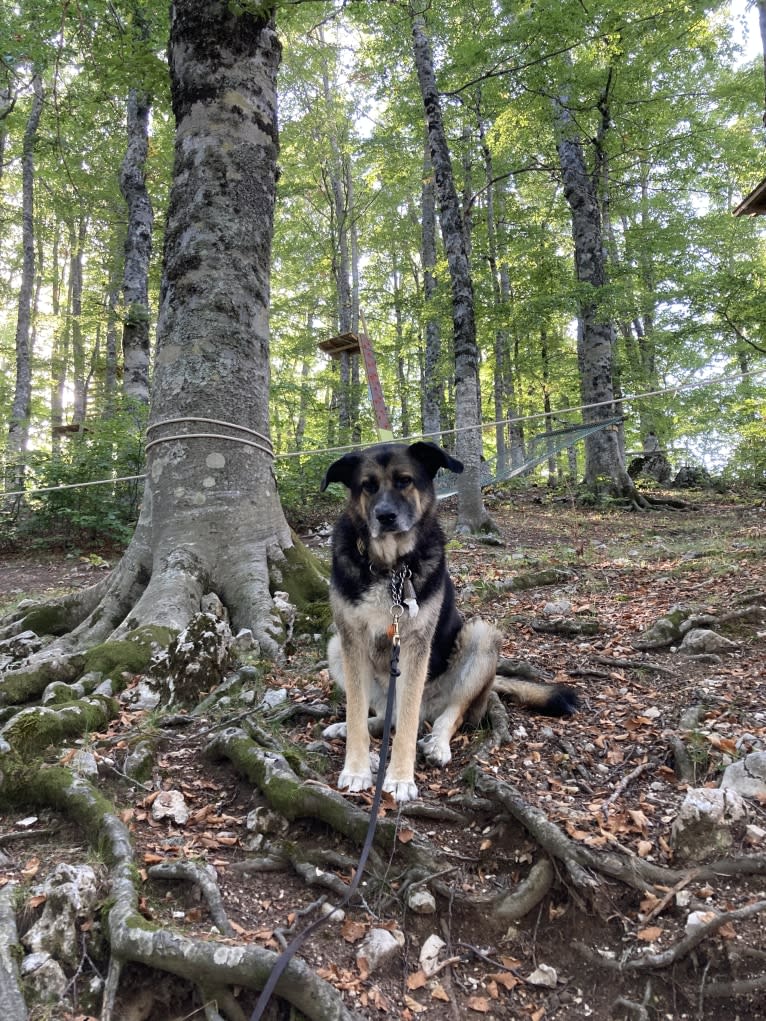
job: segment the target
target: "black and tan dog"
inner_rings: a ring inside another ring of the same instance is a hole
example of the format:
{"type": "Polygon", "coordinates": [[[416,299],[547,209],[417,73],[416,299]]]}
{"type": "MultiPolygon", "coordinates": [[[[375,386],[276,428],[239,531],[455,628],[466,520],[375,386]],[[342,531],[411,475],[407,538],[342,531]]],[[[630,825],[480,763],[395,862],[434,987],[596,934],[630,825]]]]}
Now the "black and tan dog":
{"type": "Polygon", "coordinates": [[[502,635],[478,617],[464,623],[456,608],[453,586],[446,568],[445,538],[437,519],[433,479],[441,467],[462,473],[463,465],[433,443],[418,442],[408,446],[390,443],[347,454],[329,467],[321,488],[338,481],[350,489],[349,501],[333,532],[330,600],[337,632],[329,641],[328,656],[331,675],[347,695],[346,723],[327,728],[326,736],[346,736],[346,760],[337,785],[353,792],[372,787],[368,728],[381,728],[390,673],[392,601],[408,607],[401,617],[400,679],[396,690],[395,735],[384,787],[400,803],[417,797],[414,770],[418,728],[424,720],[433,726],[419,746],[429,761],[442,766],[451,760],[450,739],[465,719],[477,724],[484,714],[492,687],[552,716],[573,712],[577,702],[570,689],[495,677],[502,635]],[[368,721],[370,707],[376,716],[368,721]]]}

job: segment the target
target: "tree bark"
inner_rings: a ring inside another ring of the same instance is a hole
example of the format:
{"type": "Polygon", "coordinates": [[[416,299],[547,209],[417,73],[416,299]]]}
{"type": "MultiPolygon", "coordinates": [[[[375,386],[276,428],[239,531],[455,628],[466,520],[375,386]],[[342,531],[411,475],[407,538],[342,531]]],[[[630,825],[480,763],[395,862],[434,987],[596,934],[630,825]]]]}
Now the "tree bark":
{"type": "Polygon", "coordinates": [[[22,147],[22,244],[23,256],[15,340],[16,362],[16,378],[10,417],[6,453],[6,491],[20,490],[23,486],[25,471],[23,462],[28,436],[28,426],[31,407],[32,376],[30,343],[33,293],[35,278],[34,193],[34,149],[44,100],[42,82],[38,74],[32,79],[33,97],[25,129],[22,147]]]}
{"type": "Polygon", "coordinates": [[[448,263],[451,283],[455,362],[455,399],[456,455],[464,466],[464,473],[458,477],[458,530],[474,532],[493,527],[492,522],[484,507],[481,489],[481,458],[482,446],[481,413],[478,397],[478,360],[473,289],[462,213],[455,185],[436,83],[430,44],[425,34],[422,15],[413,15],[411,20],[414,58],[425,111],[431,159],[434,170],[439,206],[442,237],[448,263]]]}
{"type": "Polygon", "coordinates": [[[422,424],[424,436],[439,444],[441,429],[441,407],[443,399],[443,387],[440,375],[441,338],[439,318],[434,306],[437,289],[436,272],[436,207],[434,174],[426,141],[423,171],[423,183],[421,197],[421,255],[423,267],[423,283],[426,317],[422,424]]]}
{"type": "MultiPolygon", "coordinates": [[[[571,212],[575,268],[578,281],[582,286],[578,331],[578,355],[581,401],[586,407],[583,413],[583,422],[594,423],[616,415],[613,375],[614,327],[606,311],[601,306],[601,292],[606,283],[605,253],[600,209],[594,181],[587,172],[583,147],[564,97],[560,97],[553,102],[558,154],[565,196],[571,212]]],[[[585,439],[586,460],[585,483],[592,487],[601,478],[609,478],[618,494],[634,496],[635,489],[627,473],[620,447],[617,427],[607,427],[585,439]]]]}
{"type": "Polygon", "coordinates": [[[83,426],[86,417],[87,403],[86,360],[82,324],[83,262],[84,245],[87,233],[87,217],[81,216],[78,222],[76,234],[73,227],[70,234],[71,251],[70,268],[71,302],[71,343],[73,378],[73,388],[72,425],[83,426]]]}
{"type": "Polygon", "coordinates": [[[148,277],[152,246],[153,211],[145,180],[151,100],[147,94],[133,87],[129,93],[127,105],[127,124],[128,142],[119,177],[120,189],[128,208],[128,227],[125,242],[122,290],[125,309],[124,314],[122,342],[124,364],[123,391],[125,396],[144,404],[149,402],[149,333],[150,313],[148,293],[148,277]]]}

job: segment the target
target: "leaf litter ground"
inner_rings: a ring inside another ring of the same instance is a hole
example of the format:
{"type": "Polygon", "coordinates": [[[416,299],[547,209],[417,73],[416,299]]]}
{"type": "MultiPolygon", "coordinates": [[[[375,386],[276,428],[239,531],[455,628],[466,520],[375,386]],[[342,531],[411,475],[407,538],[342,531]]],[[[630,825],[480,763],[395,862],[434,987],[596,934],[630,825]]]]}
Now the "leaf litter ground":
{"type": "MultiPolygon", "coordinates": [[[[685,738],[695,773],[694,786],[716,786],[728,761],[766,746],[766,633],[762,623],[732,625],[726,633],[739,649],[716,661],[698,661],[667,650],[641,654],[632,646],[635,637],[677,603],[691,603],[717,615],[733,607],[746,592],[763,591],[766,511],[758,501],[697,495],[689,511],[640,515],[577,509],[540,491],[491,501],[503,544],[491,547],[469,539],[451,541],[448,555],[462,610],[492,619],[507,635],[502,654],[576,687],[582,704],[577,716],[560,722],[510,709],[512,742],[480,759],[480,767],[507,781],[575,841],[594,849],[627,849],[645,861],[674,866],[670,828],[689,784],[676,778],[671,741],[685,709],[703,706],[696,731],[685,738]],[[597,633],[566,636],[536,629],[549,604],[566,600],[568,620],[596,622],[597,633]],[[506,579],[540,566],[564,569],[570,576],[558,585],[511,591],[506,579]]],[[[743,1019],[766,1018],[762,989],[726,1004],[705,999],[708,978],[733,982],[764,973],[766,949],[762,916],[728,924],[675,966],[646,975],[611,974],[583,958],[575,941],[620,958],[670,949],[682,940],[689,906],[681,907],[673,890],[651,893],[609,883],[609,911],[594,916],[561,880],[530,915],[508,926],[486,905],[526,876],[540,849],[522,827],[476,799],[471,809],[461,799],[469,788],[463,776],[483,736],[464,731],[454,742],[454,761],[442,771],[423,767],[417,777],[422,796],[419,809],[384,806],[388,818],[398,818],[402,845],[415,834],[428,839],[446,865],[435,914],[415,914],[396,895],[401,870],[393,853],[383,885],[363,885],[363,901],[323,927],[300,952],[321,975],[344,992],[347,1005],[361,1017],[452,1018],[718,1018],[722,1012],[743,1019]],[[407,936],[404,949],[391,963],[369,975],[356,954],[371,927],[399,929],[407,936]],[[419,964],[420,947],[434,932],[445,941],[440,971],[428,978],[419,964]],[[462,814],[457,824],[439,816],[451,804],[462,814]]],[[[143,878],[142,908],[149,919],[203,939],[217,936],[206,904],[195,885],[149,878],[152,864],[180,859],[206,862],[216,868],[223,904],[237,941],[255,941],[275,949],[305,924],[304,913],[326,889],[310,887],[291,869],[253,874],[240,868],[253,855],[245,819],[264,799],[226,765],[203,757],[204,731],[242,712],[241,706],[179,730],[162,729],[152,777],[140,786],[112,774],[110,765],[155,723],[146,713],[124,713],[105,734],[92,735],[87,743],[102,764],[101,783],[129,821],[143,878]],[[181,790],[191,813],[184,826],[154,819],[150,807],[160,788],[181,790]]],[[[32,822],[18,814],[0,818],[7,860],[0,881],[38,882],[57,862],[91,857],[72,825],[45,812],[32,822]]],[[[291,700],[330,702],[332,695],[319,644],[298,644],[287,663],[269,673],[265,687],[286,689],[291,700]]],[[[689,880],[685,903],[729,911],[766,898],[766,875],[689,880]]],[[[359,851],[315,821],[291,824],[278,838],[293,847],[336,849],[351,859],[359,851]]],[[[314,746],[325,722],[298,716],[284,723],[278,736],[298,746],[314,746]]],[[[153,1021],[182,1017],[183,998],[171,979],[146,1016],[153,1021]]],[[[342,763],[343,742],[333,741],[317,760],[333,783],[342,763]]],[[[64,561],[60,580],[48,561],[40,575],[40,587],[81,583],[64,561]]],[[[750,800],[751,822],[766,830],[766,806],[750,800]]],[[[731,852],[764,856],[766,847],[754,838],[731,852]]],[[[147,977],[137,967],[127,979],[140,987],[147,977]]],[[[41,1017],[84,1018],[90,1015],[55,1011],[41,1017]]],[[[98,921],[85,919],[82,946],[98,921]]],[[[333,874],[347,883],[351,869],[335,868],[333,874]]],[[[40,905],[28,904],[24,913],[31,922],[40,905]]]]}

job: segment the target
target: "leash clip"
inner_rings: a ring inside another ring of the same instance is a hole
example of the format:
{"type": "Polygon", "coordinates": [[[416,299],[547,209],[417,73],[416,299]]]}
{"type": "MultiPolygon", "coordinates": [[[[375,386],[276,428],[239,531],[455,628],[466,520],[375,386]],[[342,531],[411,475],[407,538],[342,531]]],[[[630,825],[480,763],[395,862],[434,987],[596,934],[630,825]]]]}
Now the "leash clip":
{"type": "Polygon", "coordinates": [[[388,629],[388,635],[391,639],[394,646],[400,645],[400,635],[399,622],[405,608],[399,603],[392,603],[390,610],[392,622],[388,629]]]}

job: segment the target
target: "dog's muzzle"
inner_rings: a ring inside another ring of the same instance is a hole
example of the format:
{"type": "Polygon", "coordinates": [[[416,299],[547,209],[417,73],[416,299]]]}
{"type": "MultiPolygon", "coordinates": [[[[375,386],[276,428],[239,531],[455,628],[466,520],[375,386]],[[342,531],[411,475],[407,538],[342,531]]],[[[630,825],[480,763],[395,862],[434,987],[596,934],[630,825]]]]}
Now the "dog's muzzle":
{"type": "Polygon", "coordinates": [[[410,515],[406,514],[407,508],[402,506],[401,501],[397,502],[388,495],[384,495],[371,510],[370,517],[370,530],[373,537],[388,533],[405,532],[411,527],[410,515]]]}

